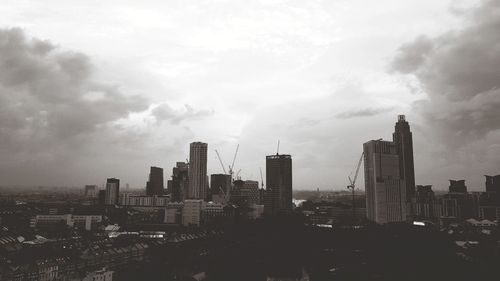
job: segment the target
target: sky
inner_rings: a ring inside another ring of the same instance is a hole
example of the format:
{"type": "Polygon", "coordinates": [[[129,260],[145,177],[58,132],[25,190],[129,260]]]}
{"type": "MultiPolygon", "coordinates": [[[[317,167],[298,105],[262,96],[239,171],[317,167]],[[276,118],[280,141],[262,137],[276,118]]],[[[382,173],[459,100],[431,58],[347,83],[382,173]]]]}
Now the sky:
{"type": "MultiPolygon", "coordinates": [[[[188,158],[190,141],[208,142],[208,173],[222,173],[215,151],[219,150],[227,169],[238,143],[240,147],[235,166],[243,179],[260,180],[260,167],[265,173],[265,156],[275,154],[280,139],[280,153],[293,155],[294,189],[343,190],[361,155],[363,142],[381,138],[390,140],[398,114],[405,114],[413,132],[416,184],[432,184],[435,189],[447,189],[449,179],[466,179],[470,190],[484,190],[484,174],[500,174],[500,0],[347,1],[335,0],[288,1],[284,0],[126,1],[2,0],[0,7],[0,185],[43,185],[76,186],[104,183],[107,177],[116,177],[136,188],[144,188],[150,165],[163,167],[168,178],[175,163],[188,158]]],[[[363,175],[361,171],[357,187],[363,190],[363,175]]]]}

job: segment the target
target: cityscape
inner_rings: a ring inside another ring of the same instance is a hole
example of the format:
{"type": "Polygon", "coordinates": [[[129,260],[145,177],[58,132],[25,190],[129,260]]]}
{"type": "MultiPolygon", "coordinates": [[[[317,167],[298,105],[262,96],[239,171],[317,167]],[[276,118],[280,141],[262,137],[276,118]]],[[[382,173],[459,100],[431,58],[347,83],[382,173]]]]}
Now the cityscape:
{"type": "Polygon", "coordinates": [[[29,0],[0,5],[0,281],[232,281],[291,281],[356,280],[391,281],[498,280],[500,276],[500,98],[500,0],[398,2],[389,0],[376,3],[337,1],[157,1],[110,3],[50,1],[44,4],[29,0]]]}

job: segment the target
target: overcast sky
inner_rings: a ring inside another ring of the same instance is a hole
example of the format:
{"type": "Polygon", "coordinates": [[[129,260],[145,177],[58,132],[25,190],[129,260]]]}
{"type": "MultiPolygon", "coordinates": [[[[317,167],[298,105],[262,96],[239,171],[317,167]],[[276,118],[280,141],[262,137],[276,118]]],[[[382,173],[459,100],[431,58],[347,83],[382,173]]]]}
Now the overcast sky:
{"type": "MultiPolygon", "coordinates": [[[[372,139],[391,139],[397,114],[406,114],[413,132],[417,184],[432,184],[437,189],[447,189],[448,179],[466,179],[471,190],[484,190],[484,174],[500,174],[500,1],[462,0],[458,1],[436,0],[404,1],[398,0],[363,1],[359,0],[291,1],[280,0],[174,1],[14,0],[0,4],[0,185],[66,185],[103,184],[107,177],[117,177],[134,187],[144,187],[150,165],[163,167],[168,178],[175,163],[188,158],[189,143],[193,141],[209,142],[209,174],[222,172],[213,149],[218,149],[228,166],[238,142],[241,149],[235,164],[244,179],[260,180],[259,167],[265,171],[265,156],[276,153],[277,139],[281,140],[280,152],[293,155],[294,189],[344,189],[362,151],[362,143],[372,139]]],[[[358,187],[363,188],[362,171],[358,187]]]]}

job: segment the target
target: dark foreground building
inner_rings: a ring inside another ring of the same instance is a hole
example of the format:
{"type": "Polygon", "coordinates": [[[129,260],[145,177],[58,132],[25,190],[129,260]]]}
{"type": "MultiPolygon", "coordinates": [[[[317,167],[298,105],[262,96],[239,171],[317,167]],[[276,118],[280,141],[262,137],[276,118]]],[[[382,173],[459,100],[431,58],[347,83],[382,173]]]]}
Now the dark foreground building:
{"type": "Polygon", "coordinates": [[[292,160],[291,155],[279,154],[266,156],[266,195],[264,205],[264,211],[266,215],[286,214],[292,212],[292,160]]]}
{"type": "Polygon", "coordinates": [[[163,169],[158,167],[152,167],[150,168],[149,181],[147,182],[146,189],[146,195],[150,196],[154,196],[155,195],[160,196],[164,194],[164,186],[163,169]]]}

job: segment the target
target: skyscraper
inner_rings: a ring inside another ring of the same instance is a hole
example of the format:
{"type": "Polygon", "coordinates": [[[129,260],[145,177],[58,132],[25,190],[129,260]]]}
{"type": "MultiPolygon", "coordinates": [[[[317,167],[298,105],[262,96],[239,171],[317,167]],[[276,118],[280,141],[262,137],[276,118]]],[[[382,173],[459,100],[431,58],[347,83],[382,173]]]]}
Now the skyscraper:
{"type": "Polygon", "coordinates": [[[398,157],[399,155],[399,175],[401,179],[405,181],[406,197],[406,202],[409,209],[409,215],[413,215],[413,208],[415,201],[415,176],[414,165],[413,150],[412,133],[410,129],[409,123],[405,119],[405,115],[398,115],[398,121],[395,125],[395,131],[393,134],[393,141],[396,146],[398,157]]]}
{"type": "Polygon", "coordinates": [[[277,155],[266,156],[266,192],[264,206],[265,204],[264,210],[265,214],[269,215],[284,214],[292,212],[292,160],[291,155],[275,154],[277,155]]]}
{"type": "Polygon", "coordinates": [[[119,190],[120,180],[115,178],[108,178],[107,181],[106,185],[105,204],[108,205],[114,205],[118,204],[119,200],[119,190]]]}
{"type": "Polygon", "coordinates": [[[189,174],[189,186],[187,194],[188,199],[199,199],[206,200],[208,196],[207,164],[207,154],[208,144],[200,142],[194,142],[190,144],[190,151],[189,174]]]}
{"type": "Polygon", "coordinates": [[[364,169],[366,197],[367,219],[382,224],[393,222],[405,221],[407,219],[406,212],[406,188],[405,181],[400,178],[399,159],[397,148],[394,142],[378,140],[373,140],[363,144],[364,158],[364,169]]]}
{"type": "Polygon", "coordinates": [[[188,164],[183,162],[177,162],[175,167],[174,167],[172,172],[171,189],[172,202],[182,202],[185,198],[188,187],[188,164]]]}
{"type": "Polygon", "coordinates": [[[164,184],[163,173],[163,169],[158,167],[152,167],[150,168],[149,181],[147,182],[146,189],[146,195],[151,196],[157,195],[159,196],[164,194],[164,184]]]}

